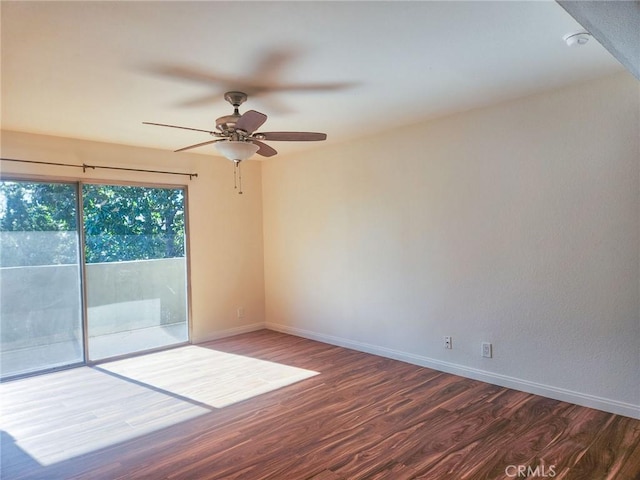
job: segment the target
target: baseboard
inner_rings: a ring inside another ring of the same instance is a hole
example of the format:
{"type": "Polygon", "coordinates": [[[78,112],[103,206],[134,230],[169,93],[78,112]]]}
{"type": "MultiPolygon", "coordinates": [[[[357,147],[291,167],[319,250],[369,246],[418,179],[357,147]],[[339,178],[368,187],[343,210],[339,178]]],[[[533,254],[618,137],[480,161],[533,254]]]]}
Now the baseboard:
{"type": "Polygon", "coordinates": [[[268,329],[359,351],[397,360],[496,385],[542,396],[633,418],[640,419],[640,406],[551,386],[469,367],[387,348],[288,326],[268,322],[263,326],[268,329]]]}
{"type": "Polygon", "coordinates": [[[196,345],[202,343],[241,334],[255,331],[265,329],[266,327],[264,323],[257,323],[233,328],[214,332],[202,338],[198,338],[197,341],[192,342],[196,345]]]}

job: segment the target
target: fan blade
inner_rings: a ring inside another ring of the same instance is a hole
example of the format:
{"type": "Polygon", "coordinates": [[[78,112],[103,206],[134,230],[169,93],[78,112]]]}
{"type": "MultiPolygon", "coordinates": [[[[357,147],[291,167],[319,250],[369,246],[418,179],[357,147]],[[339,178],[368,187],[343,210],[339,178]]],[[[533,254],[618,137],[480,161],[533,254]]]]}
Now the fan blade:
{"type": "Polygon", "coordinates": [[[203,95],[202,96],[183,101],[173,102],[172,105],[181,108],[188,108],[204,106],[208,106],[215,103],[219,100],[221,96],[220,92],[214,92],[216,93],[203,95]]]}
{"type": "Polygon", "coordinates": [[[218,142],[224,140],[222,139],[215,139],[217,140],[212,140],[205,142],[200,143],[193,145],[188,146],[174,151],[175,152],[179,152],[191,149],[210,144],[218,142]]]}
{"type": "Polygon", "coordinates": [[[259,148],[257,152],[256,153],[260,155],[265,157],[269,157],[273,156],[277,154],[277,151],[270,146],[264,143],[254,139],[252,139],[252,142],[258,146],[259,148]]]}
{"type": "Polygon", "coordinates": [[[235,128],[241,130],[245,131],[249,134],[251,134],[258,128],[267,121],[267,116],[259,112],[253,110],[249,110],[240,117],[236,123],[235,128]]]}
{"type": "Polygon", "coordinates": [[[169,127],[189,130],[203,132],[208,133],[214,135],[216,132],[211,131],[207,130],[199,129],[188,127],[178,126],[166,124],[147,122],[142,122],[143,124],[150,125],[169,127]]]}
{"type": "Polygon", "coordinates": [[[326,139],[327,135],[324,133],[306,132],[260,132],[253,135],[260,140],[281,141],[321,141],[326,139]]]}

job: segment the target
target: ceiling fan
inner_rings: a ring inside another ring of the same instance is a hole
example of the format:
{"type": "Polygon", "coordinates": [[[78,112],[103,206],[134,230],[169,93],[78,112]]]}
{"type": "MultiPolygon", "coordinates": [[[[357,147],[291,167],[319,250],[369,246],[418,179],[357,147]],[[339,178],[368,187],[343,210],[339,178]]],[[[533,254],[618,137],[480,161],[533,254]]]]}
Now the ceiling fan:
{"type": "Polygon", "coordinates": [[[207,133],[218,138],[181,148],[174,152],[179,152],[215,143],[223,155],[233,161],[244,161],[255,153],[265,157],[270,157],[277,154],[276,150],[262,141],[321,141],[327,138],[326,133],[306,132],[256,132],[256,130],[266,122],[268,116],[252,109],[243,114],[239,114],[239,106],[247,100],[247,94],[235,91],[226,92],[224,97],[234,108],[233,114],[220,117],[216,119],[216,125],[217,131],[213,131],[188,127],[149,122],[143,122],[143,124],[177,128],[207,133]],[[233,148],[229,149],[228,144],[246,144],[250,146],[246,150],[242,149],[235,152],[233,148]],[[239,154],[236,156],[227,156],[226,152],[239,154]],[[251,154],[246,154],[252,150],[251,154]]]}
{"type": "Polygon", "coordinates": [[[217,138],[174,150],[178,152],[213,144],[222,155],[234,162],[235,167],[236,189],[240,185],[240,193],[242,193],[240,172],[239,168],[240,162],[246,160],[256,153],[267,158],[276,155],[277,151],[262,141],[324,141],[327,137],[326,133],[281,131],[277,132],[257,132],[255,131],[267,121],[267,115],[253,110],[246,111],[243,115],[239,113],[239,106],[247,100],[247,94],[239,91],[230,91],[225,93],[224,97],[234,108],[234,112],[230,115],[223,116],[216,119],[216,131],[151,122],[143,122],[143,124],[183,129],[207,133],[217,138]]]}

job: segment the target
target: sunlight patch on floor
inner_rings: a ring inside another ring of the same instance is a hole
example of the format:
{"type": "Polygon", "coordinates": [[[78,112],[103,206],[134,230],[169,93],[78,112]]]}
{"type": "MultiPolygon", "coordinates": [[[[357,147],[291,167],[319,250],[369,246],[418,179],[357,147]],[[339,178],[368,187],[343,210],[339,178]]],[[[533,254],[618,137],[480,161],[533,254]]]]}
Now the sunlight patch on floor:
{"type": "Polygon", "coordinates": [[[83,367],[37,376],[0,384],[1,406],[0,428],[3,432],[3,442],[23,452],[26,460],[33,460],[44,466],[62,461],[144,435],[208,413],[213,411],[319,374],[313,371],[195,346],[187,346],[142,356],[106,363],[93,368],[83,367]]]}
{"type": "Polygon", "coordinates": [[[271,391],[317,375],[317,372],[245,356],[237,355],[196,346],[187,346],[161,352],[100,365],[100,369],[180,396],[215,408],[222,408],[237,402],[271,391]]]}
{"type": "Polygon", "coordinates": [[[74,369],[18,380],[0,385],[2,399],[0,427],[5,433],[5,439],[12,442],[11,448],[18,449],[45,466],[143,435],[210,412],[208,409],[112,376],[88,367],[74,369]]]}

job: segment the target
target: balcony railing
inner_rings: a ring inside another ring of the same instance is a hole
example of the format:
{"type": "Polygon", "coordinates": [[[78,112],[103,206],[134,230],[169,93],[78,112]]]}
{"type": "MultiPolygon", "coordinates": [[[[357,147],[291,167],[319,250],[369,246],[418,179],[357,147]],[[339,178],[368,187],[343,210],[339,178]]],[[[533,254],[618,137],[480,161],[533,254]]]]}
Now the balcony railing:
{"type": "MultiPolygon", "coordinates": [[[[181,258],[86,264],[87,322],[90,358],[95,360],[187,341],[186,262],[181,258]]],[[[0,336],[2,375],[6,376],[32,371],[41,365],[45,368],[70,363],[78,363],[83,360],[82,313],[79,284],[80,273],[78,265],[38,265],[0,268],[0,336]]]]}

